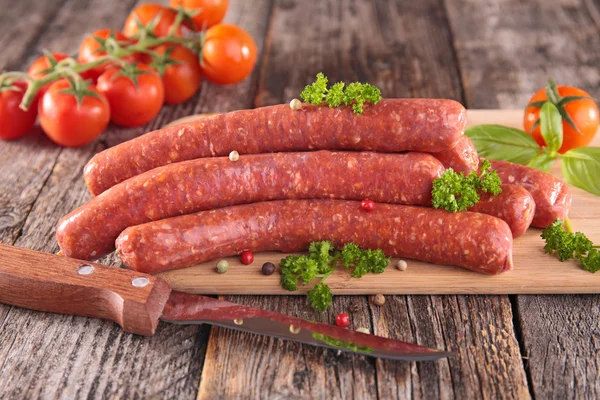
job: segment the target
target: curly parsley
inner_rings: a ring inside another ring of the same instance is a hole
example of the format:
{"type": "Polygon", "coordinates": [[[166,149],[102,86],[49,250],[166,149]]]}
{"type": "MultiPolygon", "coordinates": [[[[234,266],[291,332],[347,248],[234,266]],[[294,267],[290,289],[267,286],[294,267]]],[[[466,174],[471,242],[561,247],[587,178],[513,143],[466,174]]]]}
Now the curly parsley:
{"type": "Polygon", "coordinates": [[[382,99],[380,89],[368,83],[363,84],[358,82],[351,83],[346,86],[344,82],[339,82],[334,84],[329,88],[327,87],[328,83],[328,78],[321,72],[316,75],[316,81],[310,85],[307,85],[300,95],[305,102],[315,105],[320,105],[324,101],[331,107],[337,107],[343,104],[347,106],[352,106],[353,111],[357,114],[362,114],[364,110],[364,103],[369,102],[374,105],[382,99]]]}
{"type": "MultiPolygon", "coordinates": [[[[598,246],[594,246],[592,242],[582,232],[571,232],[563,228],[563,221],[558,219],[550,225],[542,230],[541,238],[545,240],[544,252],[548,254],[552,254],[556,253],[561,262],[571,259],[578,259],[582,268],[590,272],[594,273],[600,270],[600,253],[598,250],[598,246]]],[[[567,222],[567,229],[569,226],[567,222]]]]}
{"type": "Polygon", "coordinates": [[[434,180],[432,192],[432,201],[434,208],[442,208],[450,212],[464,211],[468,208],[476,204],[480,199],[479,192],[491,193],[494,195],[501,193],[501,187],[502,183],[496,171],[491,171],[491,164],[488,160],[484,160],[480,168],[480,174],[473,170],[466,176],[462,173],[457,173],[451,168],[444,171],[441,177],[434,180]]]}
{"type": "Polygon", "coordinates": [[[335,251],[332,243],[328,241],[311,242],[309,249],[309,254],[297,256],[290,255],[280,261],[281,273],[281,284],[284,289],[295,292],[298,288],[298,282],[305,286],[314,279],[321,279],[307,294],[309,302],[314,309],[321,312],[326,310],[332,304],[332,294],[328,285],[324,283],[325,279],[334,272],[340,259],[346,268],[352,269],[351,277],[359,278],[370,272],[378,274],[383,272],[391,260],[380,250],[362,250],[356,244],[350,243],[345,245],[341,252],[335,251]]]}

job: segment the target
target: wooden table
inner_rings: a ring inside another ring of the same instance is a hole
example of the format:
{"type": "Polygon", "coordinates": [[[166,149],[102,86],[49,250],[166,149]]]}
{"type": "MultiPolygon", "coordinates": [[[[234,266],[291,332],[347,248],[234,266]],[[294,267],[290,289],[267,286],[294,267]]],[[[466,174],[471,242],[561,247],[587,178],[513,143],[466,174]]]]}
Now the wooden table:
{"type": "MultiPolygon", "coordinates": [[[[90,319],[46,314],[0,305],[0,397],[5,398],[256,398],[529,398],[592,398],[600,396],[600,296],[388,296],[384,307],[373,306],[367,296],[336,296],[332,309],[319,315],[296,296],[226,296],[230,300],[332,324],[337,313],[348,311],[355,327],[366,327],[377,334],[455,351],[457,357],[437,362],[400,363],[346,355],[287,342],[203,326],[186,327],[161,325],[155,337],[143,338],[123,333],[116,325],[90,319]]],[[[180,106],[165,107],[150,125],[136,129],[111,128],[92,144],[79,150],[56,147],[38,131],[19,141],[0,143],[0,240],[4,243],[50,252],[58,251],[53,231],[59,218],[89,199],[82,177],[82,167],[94,153],[191,113],[228,111],[290,101],[321,70],[333,80],[367,81],[380,86],[385,97],[442,97],[456,99],[470,108],[520,108],[550,75],[559,82],[580,86],[599,97],[600,34],[600,1],[588,0],[543,1],[487,0],[353,1],[349,0],[232,0],[226,20],[246,28],[257,41],[262,55],[252,76],[239,85],[224,87],[206,84],[192,100],[180,106]]],[[[75,52],[85,32],[104,27],[119,28],[136,0],[0,0],[0,66],[7,70],[24,69],[45,49],[75,52]]],[[[119,262],[114,256],[103,259],[107,263],[119,262]]]]}

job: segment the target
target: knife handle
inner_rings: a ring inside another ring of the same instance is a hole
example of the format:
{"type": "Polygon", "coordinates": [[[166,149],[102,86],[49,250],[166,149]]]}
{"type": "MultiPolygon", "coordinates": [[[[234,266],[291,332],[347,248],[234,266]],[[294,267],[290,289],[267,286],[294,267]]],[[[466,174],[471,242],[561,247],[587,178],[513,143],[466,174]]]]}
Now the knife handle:
{"type": "Polygon", "coordinates": [[[123,269],[0,244],[0,302],[20,307],[42,311],[92,317],[114,321],[128,332],[144,335],[152,335],[156,330],[161,314],[170,294],[170,286],[161,278],[123,269]]]}

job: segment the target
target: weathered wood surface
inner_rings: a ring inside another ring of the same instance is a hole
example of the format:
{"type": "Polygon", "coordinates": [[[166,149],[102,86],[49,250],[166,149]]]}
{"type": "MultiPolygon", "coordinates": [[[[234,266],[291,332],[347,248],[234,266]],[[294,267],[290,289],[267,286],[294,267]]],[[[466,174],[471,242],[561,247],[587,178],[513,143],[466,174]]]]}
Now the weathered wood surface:
{"type": "MultiPolygon", "coordinates": [[[[336,313],[350,310],[353,328],[364,326],[378,334],[457,351],[457,358],[433,363],[404,363],[349,359],[303,345],[275,343],[270,339],[216,329],[211,332],[198,398],[209,399],[217,393],[248,398],[302,398],[306,397],[355,398],[391,397],[438,398],[463,398],[477,394],[513,398],[528,397],[527,383],[513,327],[511,305],[507,297],[405,296],[388,296],[385,307],[369,306],[368,299],[362,296],[337,296],[332,310],[319,314],[312,311],[305,298],[227,296],[229,301],[257,304],[319,321],[334,323],[336,313]]],[[[461,98],[460,82],[443,5],[435,0],[415,2],[385,1],[374,2],[320,1],[312,7],[306,7],[302,1],[276,1],[272,15],[255,106],[285,102],[298,95],[304,86],[313,80],[315,72],[322,71],[332,80],[356,80],[372,82],[380,86],[385,97],[411,96],[461,98]]]]}
{"type": "MultiPolygon", "coordinates": [[[[398,363],[344,355],[322,349],[218,329],[161,325],[155,337],[142,338],[123,333],[117,326],[95,320],[38,313],[0,305],[0,398],[195,398],[429,398],[487,398],[568,397],[589,398],[598,397],[598,296],[519,296],[511,300],[505,296],[388,296],[384,307],[373,306],[366,296],[337,296],[330,311],[319,315],[310,309],[303,298],[271,296],[231,296],[227,299],[315,320],[333,322],[336,312],[349,312],[353,328],[364,326],[379,334],[456,351],[458,357],[434,363],[398,363]]],[[[356,2],[352,0],[308,2],[298,0],[231,1],[227,19],[248,29],[264,52],[252,77],[238,86],[221,87],[205,84],[192,100],[180,106],[167,107],[146,127],[126,130],[113,127],[92,144],[82,149],[59,149],[38,132],[16,142],[0,143],[0,242],[51,252],[57,251],[53,228],[60,217],[88,199],[80,170],[93,153],[188,114],[225,111],[288,101],[321,70],[334,80],[362,80],[378,84],[387,96],[452,97],[473,108],[513,108],[521,106],[549,73],[562,82],[581,85],[597,97],[600,14],[598,2],[578,0],[520,2],[516,0],[478,1],[441,0],[356,2]]],[[[56,0],[40,2],[0,0],[0,38],[4,51],[0,55],[0,66],[25,69],[42,48],[74,52],[84,33],[105,26],[119,28],[135,0],[56,0]]],[[[115,257],[106,257],[104,263],[118,263],[115,257]]]]}
{"type": "MultiPolygon", "coordinates": [[[[184,327],[162,324],[153,338],[144,338],[127,334],[114,324],[89,319],[43,314],[0,305],[0,397],[5,398],[135,398],[159,397],[168,398],[193,398],[197,392],[209,327],[184,327]]],[[[54,230],[59,217],[89,199],[81,174],[85,162],[97,151],[162,125],[168,121],[194,112],[225,111],[252,106],[253,91],[249,90],[256,82],[256,74],[243,84],[223,89],[206,84],[193,100],[181,106],[165,107],[154,121],[146,127],[128,130],[112,127],[95,142],[81,149],[60,149],[39,133],[16,142],[2,143],[0,150],[0,173],[2,177],[0,197],[0,239],[4,243],[51,252],[58,250],[54,236],[54,230]]],[[[34,18],[41,21],[51,20],[42,27],[36,44],[21,44],[30,47],[29,53],[23,55],[21,64],[10,67],[25,69],[43,47],[74,53],[86,32],[104,27],[119,28],[135,1],[69,0],[52,16],[36,2],[27,2],[28,11],[21,14],[42,13],[34,18]]],[[[232,1],[227,20],[244,26],[262,47],[270,6],[269,1],[257,2],[232,1]]],[[[9,22],[1,26],[3,36],[12,36],[9,22]]],[[[116,264],[117,258],[107,257],[103,262],[116,264]]],[[[2,4],[3,9],[9,9],[13,5],[2,4]]],[[[0,59],[8,54],[2,52],[0,59]]]]}
{"type": "MultiPolygon", "coordinates": [[[[564,0],[556,2],[507,0],[466,2],[458,0],[446,0],[448,12],[463,80],[466,104],[469,108],[519,108],[524,106],[533,92],[545,85],[547,77],[553,77],[558,83],[573,85],[587,89],[596,99],[600,94],[600,76],[598,68],[600,64],[600,5],[598,1],[576,0],[564,0]]],[[[600,350],[597,339],[600,334],[599,295],[546,296],[518,296],[512,299],[516,313],[515,319],[529,380],[531,393],[538,398],[597,398],[600,394],[600,350]]]]}

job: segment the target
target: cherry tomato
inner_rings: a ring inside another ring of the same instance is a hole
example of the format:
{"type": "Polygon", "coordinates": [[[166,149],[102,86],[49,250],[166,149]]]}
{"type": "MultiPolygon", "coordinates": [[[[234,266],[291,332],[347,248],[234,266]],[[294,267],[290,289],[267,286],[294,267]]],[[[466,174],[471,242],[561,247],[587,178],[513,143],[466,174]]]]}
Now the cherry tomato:
{"type": "Polygon", "coordinates": [[[162,79],[165,90],[165,102],[168,104],[177,104],[185,102],[194,95],[201,85],[201,70],[197,55],[192,51],[182,46],[176,45],[163,45],[154,50],[160,54],[168,54],[168,59],[177,63],[175,64],[167,65],[162,74],[162,79]]]}
{"type": "Polygon", "coordinates": [[[207,30],[205,43],[203,50],[203,59],[201,65],[203,74],[205,78],[212,82],[220,84],[231,84],[239,82],[250,74],[255,64],[257,56],[257,48],[256,44],[250,35],[244,30],[237,26],[229,24],[218,24],[207,30]]]}
{"type": "Polygon", "coordinates": [[[361,203],[361,208],[365,211],[369,212],[374,210],[375,206],[375,202],[371,200],[367,199],[363,199],[361,203]]]}
{"type": "MultiPolygon", "coordinates": [[[[107,54],[104,47],[103,42],[109,37],[118,42],[129,42],[129,39],[121,32],[117,30],[107,29],[104,29],[93,32],[92,34],[86,36],[80,46],[78,54],[78,61],[81,63],[89,63],[107,54]]],[[[106,63],[92,69],[88,70],[81,74],[86,79],[91,79],[95,82],[98,78],[112,63],[106,63]]],[[[124,58],[125,61],[132,63],[139,61],[139,56],[134,54],[124,58]]]]}
{"type": "MultiPolygon", "coordinates": [[[[176,18],[177,13],[174,10],[158,4],[150,3],[146,3],[137,7],[130,13],[125,22],[123,30],[126,37],[133,38],[138,36],[140,32],[136,21],[136,17],[145,27],[158,16],[160,15],[159,20],[155,27],[153,28],[152,33],[155,37],[163,37],[167,35],[176,18]]],[[[174,34],[176,36],[182,36],[181,29],[180,26],[174,34]]]]}
{"type": "Polygon", "coordinates": [[[251,264],[254,260],[254,256],[252,252],[248,251],[244,251],[241,255],[241,262],[246,265],[247,265],[251,264]]]}
{"type": "Polygon", "coordinates": [[[78,104],[77,98],[72,94],[63,91],[73,89],[67,80],[61,79],[52,84],[41,99],[38,108],[40,123],[45,133],[56,143],[63,146],[76,147],[86,145],[95,139],[108,125],[110,118],[110,107],[107,98],[99,92],[93,84],[88,83],[85,89],[95,95],[85,95],[78,104]]]}
{"type": "Polygon", "coordinates": [[[171,7],[176,9],[180,6],[187,10],[199,10],[199,13],[192,17],[192,21],[194,25],[195,30],[199,31],[210,27],[222,21],[227,11],[229,3],[229,0],[171,0],[170,3],[171,7]]]}
{"type": "Polygon", "coordinates": [[[336,316],[336,325],[340,326],[341,327],[348,327],[350,323],[350,320],[348,314],[344,313],[341,313],[336,316]]]}
{"type": "Polygon", "coordinates": [[[98,79],[98,91],[106,96],[110,104],[111,112],[111,119],[115,124],[127,127],[132,127],[144,125],[153,119],[159,112],[164,101],[164,88],[159,74],[153,69],[147,65],[141,64],[133,64],[123,68],[117,67],[110,67],[98,79]],[[137,84],[132,79],[137,80],[137,84]]]}
{"type": "MultiPolygon", "coordinates": [[[[40,79],[46,76],[51,71],[52,67],[52,62],[45,54],[34,61],[28,70],[27,75],[33,78],[40,79]]],[[[52,53],[53,62],[58,62],[65,59],[69,57],[69,55],[64,53],[52,53]]],[[[41,98],[45,92],[52,83],[48,83],[41,88],[38,92],[38,98],[41,98]]]]}
{"type": "Polygon", "coordinates": [[[15,90],[7,88],[0,89],[0,139],[16,139],[26,134],[34,125],[37,114],[37,104],[32,104],[27,111],[23,111],[19,106],[22,100],[24,94],[27,88],[27,84],[22,81],[16,81],[11,84],[20,90],[15,90]]]}
{"type": "MultiPolygon", "coordinates": [[[[591,99],[570,101],[563,107],[569,115],[581,133],[578,133],[570,124],[563,120],[563,143],[559,151],[561,154],[573,148],[587,146],[592,140],[598,130],[600,122],[599,110],[595,102],[591,99]]],[[[540,146],[546,145],[541,133],[539,125],[532,131],[533,124],[539,119],[540,109],[533,107],[527,107],[525,111],[523,124],[526,132],[531,134],[540,146]]],[[[588,93],[578,88],[570,86],[557,86],[558,93],[561,97],[572,96],[590,96],[588,93]]],[[[547,96],[544,88],[541,89],[532,96],[528,103],[547,100],[547,96]]]]}

